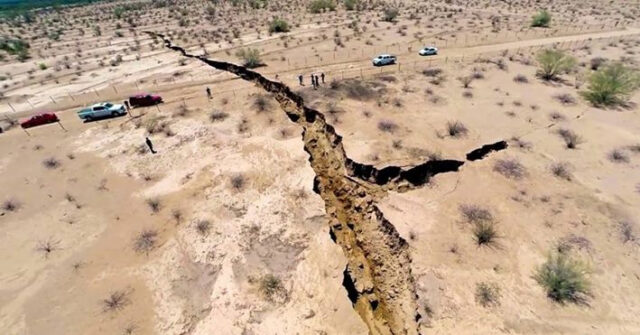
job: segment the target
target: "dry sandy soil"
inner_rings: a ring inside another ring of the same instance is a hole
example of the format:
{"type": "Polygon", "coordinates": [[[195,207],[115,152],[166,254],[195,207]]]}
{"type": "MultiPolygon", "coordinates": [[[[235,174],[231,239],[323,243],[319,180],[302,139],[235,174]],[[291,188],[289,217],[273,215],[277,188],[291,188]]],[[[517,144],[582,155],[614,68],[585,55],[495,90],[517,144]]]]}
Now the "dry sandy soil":
{"type": "Polygon", "coordinates": [[[640,5],[634,1],[488,1],[398,2],[400,14],[395,22],[381,21],[383,3],[364,2],[361,9],[347,12],[341,3],[334,12],[310,14],[305,1],[272,2],[259,10],[229,2],[185,1],[164,6],[147,2],[114,18],[114,8],[133,2],[114,2],[36,12],[33,24],[3,22],[2,36],[20,36],[30,42],[31,59],[21,63],[9,54],[1,61],[0,189],[0,334],[21,334],[629,334],[640,334],[640,172],[640,94],[634,94],[625,108],[596,108],[579,96],[595,57],[637,66],[640,61],[640,5]],[[579,303],[553,301],[533,276],[549,255],[562,253],[585,264],[590,293],[579,303]],[[265,78],[291,86],[291,96],[199,61],[164,47],[163,40],[144,31],[159,33],[191,54],[237,63],[236,51],[248,46],[260,50],[265,66],[254,69],[265,78]],[[118,102],[141,90],[162,93],[165,104],[133,109],[130,115],[83,124],[75,114],[80,107],[100,101],[118,102]],[[460,167],[414,184],[400,178],[380,184],[356,171],[350,160],[380,169],[390,166],[404,169],[444,159],[459,161],[460,167]],[[551,82],[537,78],[536,52],[554,46],[578,58],[576,69],[551,82]],[[474,207],[498,233],[491,243],[479,244],[464,209],[474,207]],[[11,123],[43,110],[55,111],[62,122],[23,131],[11,123]],[[464,157],[474,149],[504,140],[509,146],[472,162],[464,157]],[[553,16],[551,28],[529,28],[530,17],[540,8],[548,8],[553,16]],[[380,51],[398,54],[399,65],[373,69],[369,59],[380,51]],[[269,35],[268,22],[275,14],[289,21],[291,32],[269,35]],[[421,58],[416,51],[429,43],[441,48],[439,56],[421,58]],[[558,132],[567,129],[578,135],[577,147],[569,149],[558,132]],[[326,73],[326,83],[316,90],[310,88],[309,73],[326,73]],[[290,98],[304,97],[304,105],[320,114],[312,121],[290,98]],[[452,137],[447,125],[458,121],[466,130],[452,137]],[[159,153],[151,154],[143,143],[148,135],[159,153]],[[479,287],[491,287],[488,300],[478,295],[479,287]],[[466,89],[458,78],[475,77],[466,89]],[[559,164],[567,169],[564,174],[551,172],[559,164]],[[305,87],[298,85],[297,74],[304,74],[305,87]],[[214,96],[208,100],[204,87],[211,87],[214,96]]]}

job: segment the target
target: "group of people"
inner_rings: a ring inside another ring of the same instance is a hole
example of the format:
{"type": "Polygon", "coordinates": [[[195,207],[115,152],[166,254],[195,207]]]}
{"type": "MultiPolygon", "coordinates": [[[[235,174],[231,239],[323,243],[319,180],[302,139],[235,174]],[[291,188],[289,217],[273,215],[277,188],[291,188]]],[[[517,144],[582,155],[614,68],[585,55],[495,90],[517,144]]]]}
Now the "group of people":
{"type": "MultiPolygon", "coordinates": [[[[324,84],[325,82],[325,75],[324,73],[320,73],[320,75],[313,73],[311,75],[310,73],[311,83],[314,89],[316,89],[319,87],[320,83],[324,84]]],[[[304,79],[302,74],[298,74],[299,84],[304,87],[304,79]]]]}

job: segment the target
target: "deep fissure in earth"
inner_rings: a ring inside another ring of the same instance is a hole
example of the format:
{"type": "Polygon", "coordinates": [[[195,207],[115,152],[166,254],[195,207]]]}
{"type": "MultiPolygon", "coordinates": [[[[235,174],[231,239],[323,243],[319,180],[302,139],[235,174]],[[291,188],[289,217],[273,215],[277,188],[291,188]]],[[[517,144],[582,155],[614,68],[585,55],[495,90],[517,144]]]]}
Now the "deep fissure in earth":
{"type": "MultiPolygon", "coordinates": [[[[341,247],[347,259],[347,265],[344,271],[343,284],[355,309],[366,324],[371,334],[419,334],[421,316],[418,310],[417,297],[407,242],[402,238],[376,205],[376,199],[382,197],[387,190],[404,191],[425,185],[434,176],[441,173],[456,172],[466,162],[457,160],[431,160],[407,169],[396,166],[390,166],[380,169],[370,165],[358,163],[348,158],[342,144],[342,137],[336,133],[334,127],[327,123],[323,114],[304,105],[303,98],[283,83],[269,80],[257,72],[231,63],[213,60],[187,53],[185,49],[173,45],[164,35],[148,32],[153,37],[161,37],[166,47],[181,53],[185,57],[197,59],[216,69],[232,73],[247,81],[252,82],[273,95],[290,120],[303,128],[302,137],[305,151],[309,154],[309,161],[315,173],[313,189],[323,199],[329,221],[331,239],[341,247]]],[[[506,149],[506,142],[502,141],[471,151],[467,156],[468,161],[485,157],[489,152],[506,149]]]]}

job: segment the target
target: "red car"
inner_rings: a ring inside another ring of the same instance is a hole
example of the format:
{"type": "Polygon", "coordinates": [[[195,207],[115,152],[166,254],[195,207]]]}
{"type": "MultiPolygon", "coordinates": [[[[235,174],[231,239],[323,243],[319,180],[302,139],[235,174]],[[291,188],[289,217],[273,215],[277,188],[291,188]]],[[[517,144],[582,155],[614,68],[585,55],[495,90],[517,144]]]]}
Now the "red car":
{"type": "Polygon", "coordinates": [[[55,113],[49,112],[45,113],[42,113],[35,115],[30,118],[26,120],[21,122],[21,128],[28,128],[35,127],[41,125],[58,122],[59,120],[55,113]]]}
{"type": "Polygon", "coordinates": [[[139,94],[129,98],[129,103],[132,108],[135,107],[152,106],[163,102],[162,96],[145,93],[141,94],[139,94]]]}

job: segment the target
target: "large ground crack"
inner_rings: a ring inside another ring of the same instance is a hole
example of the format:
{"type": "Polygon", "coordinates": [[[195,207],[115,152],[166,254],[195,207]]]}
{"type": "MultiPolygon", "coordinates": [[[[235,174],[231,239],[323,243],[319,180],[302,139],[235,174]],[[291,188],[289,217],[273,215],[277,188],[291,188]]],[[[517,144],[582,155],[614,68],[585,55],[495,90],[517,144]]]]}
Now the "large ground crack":
{"type": "MultiPolygon", "coordinates": [[[[436,174],[457,171],[465,162],[461,160],[432,160],[410,168],[391,166],[380,169],[373,166],[358,163],[348,158],[342,144],[342,138],[326,120],[323,114],[304,105],[303,98],[283,83],[270,80],[258,73],[231,63],[208,59],[203,56],[191,55],[185,49],[174,45],[162,35],[150,32],[146,32],[152,36],[162,38],[166,47],[181,53],[185,57],[197,59],[216,69],[232,73],[243,79],[254,83],[274,96],[291,121],[301,126],[305,152],[309,153],[309,161],[315,173],[314,189],[324,201],[327,214],[329,216],[331,237],[342,249],[348,261],[343,283],[356,310],[367,325],[371,334],[418,334],[421,316],[418,310],[416,289],[411,271],[411,261],[407,242],[402,238],[376,205],[376,200],[388,190],[403,191],[424,185],[436,174]]],[[[494,145],[482,152],[483,158],[489,151],[503,149],[507,146],[494,145]]]]}

